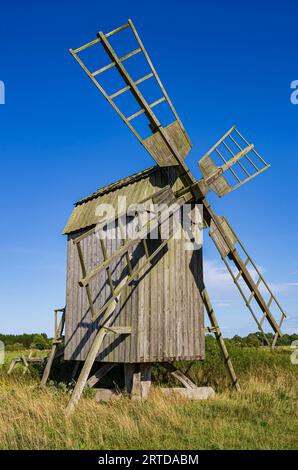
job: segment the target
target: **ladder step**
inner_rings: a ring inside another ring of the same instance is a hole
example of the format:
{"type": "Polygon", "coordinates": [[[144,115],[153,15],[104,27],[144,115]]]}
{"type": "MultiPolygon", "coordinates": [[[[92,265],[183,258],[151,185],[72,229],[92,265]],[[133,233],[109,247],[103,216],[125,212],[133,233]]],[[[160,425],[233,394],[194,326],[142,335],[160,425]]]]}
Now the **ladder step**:
{"type": "Polygon", "coordinates": [[[262,317],[260,323],[259,321],[260,326],[262,326],[264,322],[265,318],[266,320],[267,315],[265,312],[262,317]]]}
{"type": "MultiPolygon", "coordinates": [[[[99,69],[92,73],[92,74],[94,77],[107,70],[110,68],[114,67],[116,64],[115,62],[111,62],[110,64],[99,69]]],[[[142,49],[141,48],[137,48],[126,55],[120,58],[119,59],[120,62],[122,62],[133,56],[142,51],[142,49]]]]}
{"type": "Polygon", "coordinates": [[[129,27],[130,25],[131,24],[127,23],[123,25],[105,34],[106,37],[109,37],[129,27]]]}
{"type": "Polygon", "coordinates": [[[267,304],[268,309],[269,308],[274,298],[275,297],[271,294],[270,298],[267,304]]]}
{"type": "Polygon", "coordinates": [[[206,332],[213,333],[221,333],[219,327],[206,327],[205,330],[206,332]]]}
{"type": "MultiPolygon", "coordinates": [[[[145,109],[143,107],[142,109],[132,115],[127,118],[127,121],[130,121],[142,114],[145,113],[145,109]]],[[[152,108],[165,101],[166,101],[166,98],[164,97],[162,97],[149,105],[150,108],[152,108]]]]}
{"type": "MultiPolygon", "coordinates": [[[[127,91],[132,87],[129,86],[127,86],[119,90],[111,95],[110,94],[110,99],[113,99],[118,96],[127,91]]],[[[146,75],[135,81],[134,84],[137,85],[152,77],[153,77],[153,73],[150,73],[146,75]]]]}
{"type": "MultiPolygon", "coordinates": [[[[243,270],[242,272],[241,268],[235,278],[235,282],[238,281],[239,277],[243,274],[243,270]]],[[[248,257],[244,263],[244,267],[246,267],[250,260],[248,257]]]]}
{"type": "MultiPolygon", "coordinates": [[[[254,290],[251,294],[247,303],[250,304],[250,303],[255,295],[255,291],[254,290]]],[[[261,279],[261,278],[260,276],[256,284],[254,285],[257,287],[259,286],[261,279]]]]}
{"type": "Polygon", "coordinates": [[[88,43],[87,43],[84,45],[74,50],[73,51],[74,54],[76,54],[90,47],[91,46],[100,42],[100,40],[101,39],[97,38],[93,40],[88,43]]]}
{"type": "MultiPolygon", "coordinates": [[[[76,54],[101,41],[100,38],[96,38],[96,39],[72,51],[76,54]]],[[[105,34],[106,37],[109,37],[125,29],[131,25],[128,23],[126,24],[121,26],[105,34]]]]}
{"type": "Polygon", "coordinates": [[[63,342],[64,340],[64,336],[61,337],[52,339],[54,340],[52,342],[53,346],[55,344],[59,344],[63,342]]]}

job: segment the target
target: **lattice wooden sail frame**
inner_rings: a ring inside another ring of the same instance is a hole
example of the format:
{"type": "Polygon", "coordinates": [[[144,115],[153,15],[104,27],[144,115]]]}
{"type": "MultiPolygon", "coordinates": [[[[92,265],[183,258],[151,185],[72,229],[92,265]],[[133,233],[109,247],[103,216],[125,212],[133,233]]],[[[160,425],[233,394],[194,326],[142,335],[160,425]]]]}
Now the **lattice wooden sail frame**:
{"type": "Polygon", "coordinates": [[[210,235],[214,242],[230,274],[244,301],[246,306],[249,310],[265,340],[269,344],[268,339],[263,328],[263,325],[266,319],[275,332],[274,339],[272,345],[274,347],[279,334],[276,330],[276,325],[280,331],[286,315],[279,302],[273,293],[270,287],[264,278],[259,269],[248,253],[246,249],[231,227],[225,217],[218,217],[218,221],[230,243],[229,247],[223,238],[214,222],[211,222],[210,231],[210,235]],[[229,262],[234,257],[231,254],[231,245],[237,258],[237,271],[233,270],[229,262]],[[280,315],[280,320],[276,323],[271,311],[271,306],[275,306],[280,315]],[[255,307],[259,307],[263,313],[259,321],[255,307]],[[250,294],[248,297],[244,289],[244,285],[249,286],[250,294]],[[251,302],[255,299],[258,304],[254,306],[251,302]],[[264,299],[266,293],[269,299],[266,303],[264,299]],[[244,254],[245,260],[239,254],[240,251],[244,254]],[[236,250],[237,246],[240,250],[236,250]]]}
{"type": "Polygon", "coordinates": [[[276,336],[274,345],[278,336],[282,336],[281,330],[281,326],[286,315],[273,293],[245,248],[225,218],[216,216],[206,198],[203,200],[204,210],[204,218],[207,222],[210,228],[209,233],[225,264],[245,303],[257,324],[260,331],[265,335],[262,326],[266,318],[276,336]],[[251,305],[252,299],[255,299],[258,306],[264,314],[260,322],[251,305]],[[270,309],[272,302],[276,305],[281,314],[279,322],[276,321],[270,309]],[[245,295],[243,289],[239,281],[240,277],[252,294],[248,299],[245,295]],[[269,303],[266,302],[262,293],[258,287],[262,282],[263,288],[270,294],[269,303]],[[244,261],[239,253],[239,246],[246,256],[244,261]],[[229,259],[236,268],[236,275],[228,262],[229,259]],[[250,270],[257,274],[257,279],[255,282],[250,270]],[[251,270],[248,269],[250,264],[251,270]]]}
{"type": "Polygon", "coordinates": [[[96,39],[76,49],[69,49],[72,55],[80,65],[97,88],[103,95],[110,104],[137,138],[152,156],[159,166],[172,166],[181,164],[189,152],[192,146],[190,139],[156,71],[132,21],[128,19],[128,23],[106,34],[99,32],[96,39]],[[86,66],[78,54],[86,49],[100,44],[103,47],[111,61],[110,63],[92,72],[86,66]],[[124,56],[119,57],[111,45],[108,38],[122,31],[127,28],[130,28],[134,34],[138,47],[124,56]],[[124,81],[126,86],[118,90],[111,94],[107,93],[96,77],[113,67],[115,67],[124,81]],[[143,54],[148,65],[148,73],[136,80],[133,80],[125,67],[125,61],[137,54],[143,54]],[[127,92],[131,93],[140,109],[129,116],[125,116],[115,102],[115,98],[122,94],[127,92]],[[153,102],[149,103],[145,98],[139,89],[138,85],[151,78],[155,79],[161,93],[161,97],[153,102]],[[174,115],[174,121],[164,127],[153,111],[153,108],[164,102],[166,103],[174,115]],[[152,134],[144,140],[131,122],[141,115],[145,115],[148,120],[148,124],[152,134]]]}
{"type": "Polygon", "coordinates": [[[238,188],[258,175],[269,168],[270,166],[255,149],[253,144],[250,144],[243,136],[235,126],[233,126],[204,156],[199,162],[199,166],[203,175],[205,182],[209,188],[215,192],[221,197],[238,188]],[[229,173],[232,180],[230,184],[223,175],[225,172],[229,173]],[[214,160],[214,156],[218,157],[222,163],[221,167],[217,165],[214,160]]]}

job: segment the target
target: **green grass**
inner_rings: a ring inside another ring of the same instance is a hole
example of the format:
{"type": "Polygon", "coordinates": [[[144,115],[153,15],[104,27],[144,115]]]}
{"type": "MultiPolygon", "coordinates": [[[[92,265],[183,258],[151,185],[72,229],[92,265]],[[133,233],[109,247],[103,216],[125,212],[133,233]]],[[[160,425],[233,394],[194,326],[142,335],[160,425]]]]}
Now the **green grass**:
{"type": "MultiPolygon", "coordinates": [[[[161,382],[174,384],[159,366],[154,368],[155,386],[148,401],[139,403],[124,398],[105,404],[98,404],[86,393],[72,417],[67,417],[64,410],[69,398],[69,391],[52,385],[44,389],[39,388],[37,375],[22,376],[18,371],[8,378],[3,367],[0,374],[0,449],[298,449],[297,408],[297,387],[298,367],[291,364],[289,350],[282,349],[272,352],[266,349],[243,348],[230,344],[229,348],[242,388],[240,394],[229,390],[224,368],[215,343],[208,339],[207,346],[207,360],[202,364],[194,363],[187,374],[200,385],[212,385],[216,390],[216,398],[205,402],[193,402],[164,398],[157,385],[161,382]]],[[[190,364],[180,363],[181,369],[186,370],[190,364]]]]}

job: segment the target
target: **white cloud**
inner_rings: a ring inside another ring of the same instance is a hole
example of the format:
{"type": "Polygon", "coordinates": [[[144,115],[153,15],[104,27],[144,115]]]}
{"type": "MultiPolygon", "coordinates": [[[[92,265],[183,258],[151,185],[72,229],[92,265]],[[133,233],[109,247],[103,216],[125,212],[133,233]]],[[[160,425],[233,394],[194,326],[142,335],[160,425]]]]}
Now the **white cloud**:
{"type": "MultiPolygon", "coordinates": [[[[223,262],[215,260],[204,259],[204,280],[207,290],[211,292],[214,298],[214,302],[219,302],[227,306],[234,300],[234,292],[239,296],[237,288],[235,285],[231,275],[223,262]]],[[[256,281],[258,277],[257,273],[254,269],[249,267],[248,270],[250,274],[254,281],[256,281]]],[[[263,274],[264,269],[260,266],[258,266],[259,271],[263,274]]],[[[244,285],[244,281],[240,278],[239,283],[240,281],[242,288],[244,285]]],[[[237,273],[237,269],[233,268],[232,270],[235,276],[237,273]]]]}

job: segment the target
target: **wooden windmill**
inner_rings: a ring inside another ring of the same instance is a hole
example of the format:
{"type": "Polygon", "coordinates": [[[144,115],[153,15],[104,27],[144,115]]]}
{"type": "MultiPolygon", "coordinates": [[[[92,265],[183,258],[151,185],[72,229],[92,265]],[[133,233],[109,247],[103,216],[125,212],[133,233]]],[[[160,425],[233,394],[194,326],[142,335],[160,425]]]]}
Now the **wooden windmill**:
{"type": "MultiPolygon", "coordinates": [[[[215,214],[206,197],[208,191],[213,191],[219,196],[224,196],[270,167],[234,126],[211,148],[198,163],[203,177],[197,181],[184,161],[193,145],[153,65],[132,21],[106,34],[99,32],[94,40],[70,52],[94,84],[153,158],[157,165],[99,190],[90,196],[77,203],[65,229],[68,239],[67,293],[66,311],[57,330],[60,337],[65,320],[65,359],[79,361],[84,364],[68,405],[68,412],[74,408],[87,382],[93,385],[117,363],[124,363],[126,385],[132,395],[146,395],[150,381],[150,364],[160,361],[187,386],[196,386],[172,366],[172,361],[204,359],[204,306],[211,322],[210,330],[217,338],[233,385],[239,390],[237,379],[224,342],[203,280],[202,249],[184,250],[185,239],[175,238],[177,224],[172,223],[168,235],[162,237],[163,211],[154,218],[153,224],[142,223],[141,212],[162,203],[171,209],[165,218],[169,223],[188,203],[191,211],[201,205],[204,224],[245,303],[265,338],[264,325],[266,321],[274,332],[274,345],[280,333],[285,314],[264,278],[225,218],[215,214]],[[102,204],[109,204],[115,207],[118,196],[125,196],[130,204],[143,203],[134,215],[138,222],[139,236],[129,239],[123,237],[122,210],[116,211],[117,236],[110,240],[100,236],[109,222],[107,215],[104,222],[96,209],[102,204]],[[120,35],[127,30],[136,44],[126,55],[120,56],[112,45],[112,37],[120,35]],[[110,62],[95,70],[90,70],[83,58],[84,52],[92,50],[97,58],[98,47],[109,57],[110,62]],[[122,84],[119,89],[111,92],[104,88],[101,79],[108,70],[115,71],[122,84]],[[137,54],[143,57],[147,67],[145,74],[134,77],[129,70],[129,63],[137,54]],[[142,86],[151,80],[158,88],[160,96],[153,100],[146,96],[142,86]],[[133,114],[127,117],[117,100],[121,98],[123,104],[126,96],[134,101],[136,108],[133,114]],[[158,115],[158,106],[166,106],[172,117],[166,124],[158,115]],[[137,125],[138,119],[145,121],[147,136],[140,132],[137,125]],[[100,363],[98,371],[90,378],[90,373],[95,362],[100,363]],[[153,229],[157,230],[158,238],[153,240],[149,237],[153,229]],[[278,321],[273,317],[276,311],[279,315],[278,321]]],[[[44,382],[47,378],[50,366],[49,360],[44,382]]]]}

